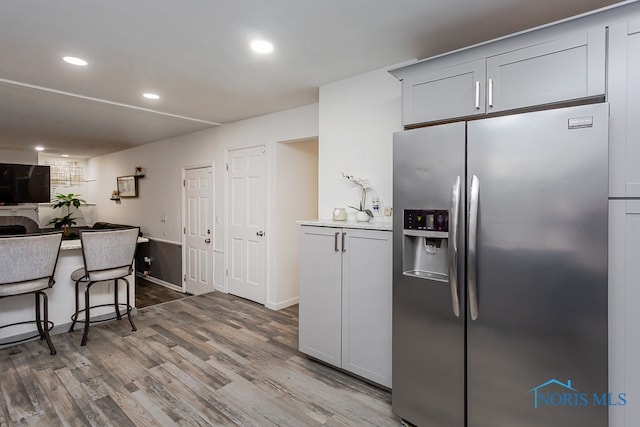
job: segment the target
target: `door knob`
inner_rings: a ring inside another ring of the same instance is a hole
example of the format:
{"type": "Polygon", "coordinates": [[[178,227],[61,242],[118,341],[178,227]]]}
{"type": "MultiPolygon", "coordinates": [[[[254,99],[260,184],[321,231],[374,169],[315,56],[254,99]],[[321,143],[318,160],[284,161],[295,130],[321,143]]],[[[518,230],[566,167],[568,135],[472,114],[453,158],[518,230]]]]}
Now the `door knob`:
{"type": "Polygon", "coordinates": [[[258,231],[256,234],[261,237],[264,236],[264,232],[262,231],[258,231]]]}
{"type": "Polygon", "coordinates": [[[211,239],[207,238],[206,240],[205,238],[205,243],[209,244],[210,242],[211,244],[211,239]]]}

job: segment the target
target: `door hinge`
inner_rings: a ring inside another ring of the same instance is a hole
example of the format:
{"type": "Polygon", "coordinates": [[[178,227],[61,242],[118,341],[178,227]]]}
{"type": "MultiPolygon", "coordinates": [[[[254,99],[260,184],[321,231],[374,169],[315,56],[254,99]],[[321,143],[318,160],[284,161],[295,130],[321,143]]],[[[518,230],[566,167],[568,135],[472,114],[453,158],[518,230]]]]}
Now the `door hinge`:
{"type": "Polygon", "coordinates": [[[225,272],[225,276],[229,277],[228,276],[228,269],[226,269],[225,272]]]}
{"type": "Polygon", "coordinates": [[[186,180],[183,180],[183,187],[186,187],[186,180]]]}
{"type": "Polygon", "coordinates": [[[186,282],[187,281],[186,274],[183,276],[183,281],[186,282]]]}
{"type": "Polygon", "coordinates": [[[229,163],[226,163],[226,170],[229,171],[229,163]]]}
{"type": "Polygon", "coordinates": [[[186,227],[184,227],[183,230],[183,234],[186,234],[186,227]]]}

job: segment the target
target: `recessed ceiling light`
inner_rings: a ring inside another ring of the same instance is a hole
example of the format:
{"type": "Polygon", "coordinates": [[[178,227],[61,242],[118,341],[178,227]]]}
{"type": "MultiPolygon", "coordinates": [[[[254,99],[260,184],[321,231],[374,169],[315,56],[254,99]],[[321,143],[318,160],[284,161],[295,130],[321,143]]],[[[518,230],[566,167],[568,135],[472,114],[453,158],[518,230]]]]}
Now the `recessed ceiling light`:
{"type": "Polygon", "coordinates": [[[258,53],[266,54],[267,53],[271,53],[274,49],[274,48],[273,44],[265,40],[255,40],[251,42],[250,46],[252,50],[258,53]]]}
{"type": "Polygon", "coordinates": [[[36,146],[35,149],[37,151],[44,151],[45,149],[44,147],[40,146],[36,146]]]}
{"type": "Polygon", "coordinates": [[[73,65],[81,66],[85,66],[89,63],[88,62],[80,58],[68,56],[66,56],[62,59],[66,62],[73,65]]]}
{"type": "Polygon", "coordinates": [[[67,158],[70,156],[67,154],[62,154],[61,157],[67,158]]]}
{"type": "Polygon", "coordinates": [[[143,96],[144,97],[148,99],[151,99],[156,100],[160,98],[160,96],[154,93],[144,93],[143,96]]]}

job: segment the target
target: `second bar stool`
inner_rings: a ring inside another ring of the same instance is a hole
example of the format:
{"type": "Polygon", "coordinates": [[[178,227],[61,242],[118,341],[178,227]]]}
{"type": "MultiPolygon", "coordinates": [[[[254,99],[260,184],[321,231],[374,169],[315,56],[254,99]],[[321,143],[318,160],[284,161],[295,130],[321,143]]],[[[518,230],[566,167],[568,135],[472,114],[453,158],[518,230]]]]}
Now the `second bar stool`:
{"type": "Polygon", "coordinates": [[[84,264],[84,268],[76,270],[71,274],[71,278],[75,283],[75,312],[71,317],[72,323],[69,332],[73,332],[76,322],[80,321],[84,323],[84,331],[81,346],[86,345],[90,323],[101,322],[121,318],[120,306],[126,306],[126,313],[133,331],[137,330],[131,316],[132,307],[130,303],[129,281],[125,278],[133,272],[133,263],[139,231],[138,227],[109,230],[87,230],[80,233],[84,264]],[[114,280],[114,303],[90,306],[90,289],[95,283],[114,280]],[[91,320],[90,315],[91,309],[106,306],[114,306],[115,316],[107,319],[91,320]],[[118,280],[123,280],[126,285],[126,303],[120,303],[118,293],[118,280]],[[85,304],[83,310],[79,306],[80,284],[85,284],[85,304]],[[79,314],[84,312],[84,319],[78,319],[79,314]]]}

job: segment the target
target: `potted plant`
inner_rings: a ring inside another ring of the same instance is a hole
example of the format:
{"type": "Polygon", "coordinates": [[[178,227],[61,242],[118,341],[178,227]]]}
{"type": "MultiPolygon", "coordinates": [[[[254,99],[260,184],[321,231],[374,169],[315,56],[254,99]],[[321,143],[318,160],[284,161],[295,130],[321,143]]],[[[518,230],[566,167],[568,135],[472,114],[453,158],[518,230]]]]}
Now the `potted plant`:
{"type": "Polygon", "coordinates": [[[373,213],[369,209],[365,209],[366,197],[366,191],[369,186],[369,183],[367,179],[360,178],[356,178],[353,176],[342,173],[342,176],[351,182],[357,185],[361,188],[361,194],[360,207],[349,206],[349,207],[358,211],[356,215],[356,220],[362,222],[366,222],[373,217],[373,213]]]}
{"type": "Polygon", "coordinates": [[[60,208],[65,208],[66,214],[65,216],[52,218],[47,224],[53,224],[55,229],[63,228],[65,237],[69,237],[70,227],[76,224],[76,218],[72,216],[73,214],[71,207],[78,209],[82,203],[86,203],[85,200],[79,198],[80,194],[68,193],[70,194],[57,194],[55,199],[51,201],[51,205],[54,210],[60,208]]]}

